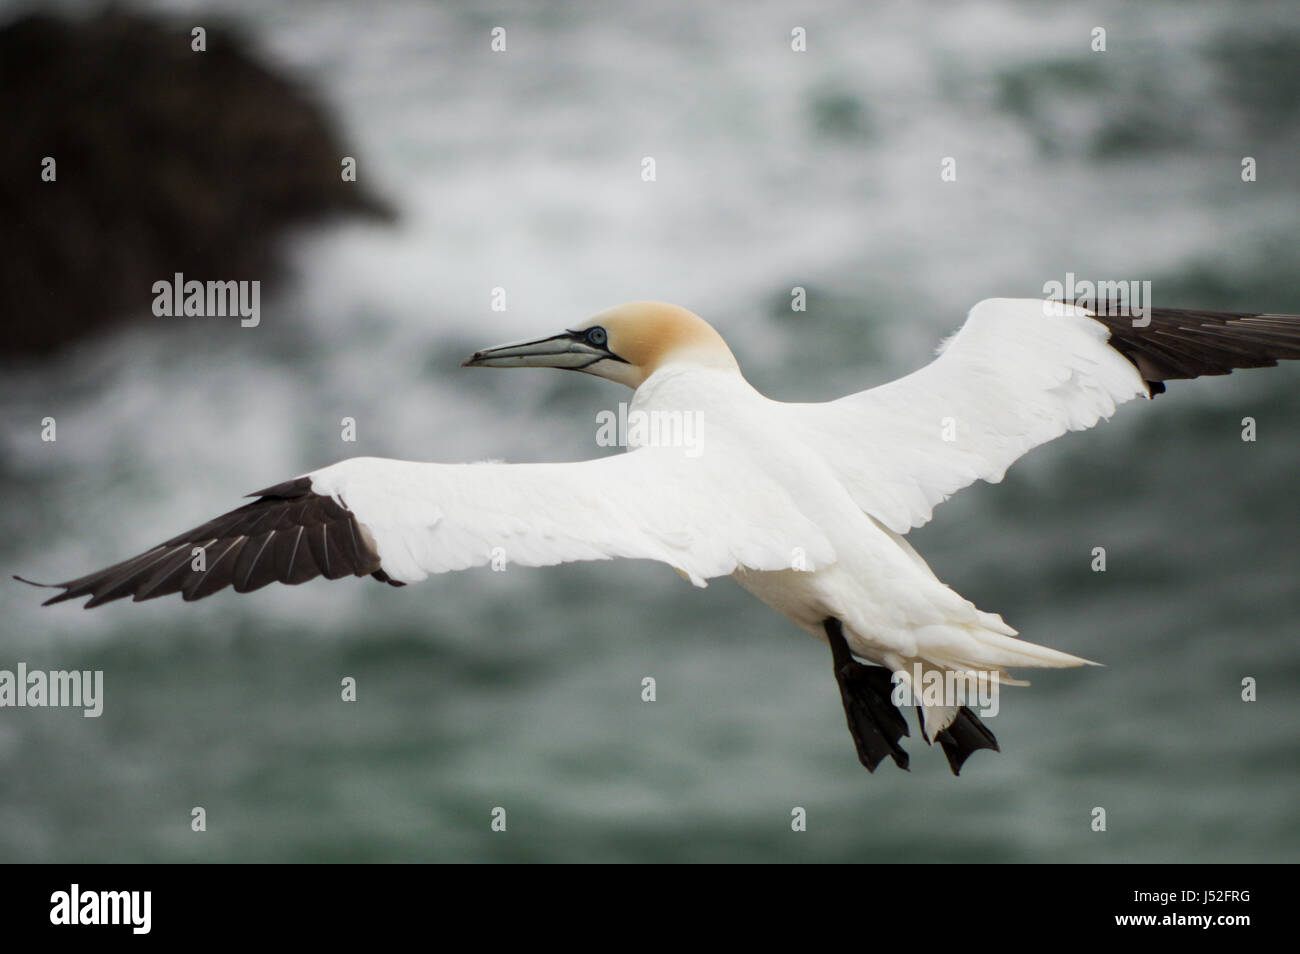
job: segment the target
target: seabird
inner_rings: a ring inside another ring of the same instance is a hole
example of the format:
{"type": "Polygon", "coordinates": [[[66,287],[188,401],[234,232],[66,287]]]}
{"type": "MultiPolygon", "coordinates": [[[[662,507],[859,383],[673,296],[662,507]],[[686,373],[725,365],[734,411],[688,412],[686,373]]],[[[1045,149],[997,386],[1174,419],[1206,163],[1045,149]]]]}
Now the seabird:
{"type": "Polygon", "coordinates": [[[763,396],[746,381],[730,349],[711,325],[684,308],[650,301],[620,305],[550,337],[480,350],[463,363],[468,367],[548,367],[581,371],[634,389],[630,414],[697,415],[699,447],[643,441],[625,453],[577,463],[447,464],[368,458],[348,459],[249,495],[257,499],[109,568],[53,586],[64,590],[46,604],[87,597],[86,609],[129,596],[138,601],[176,593],[194,601],[229,586],[242,594],[269,584],[370,575],[395,587],[487,563],[498,553],[516,565],[539,566],[581,560],[636,558],[665,562],[696,586],[725,575],[830,647],[845,714],[861,762],[872,771],[886,757],[907,769],[900,738],[909,732],[894,695],[900,685],[914,689],[921,735],[939,742],[955,774],[974,750],[999,746],[976,712],[956,698],[924,698],[917,680],[957,673],[1005,676],[1011,667],[1078,667],[1088,660],[1023,640],[996,614],[981,611],[939,580],[904,536],[930,519],[934,507],[977,479],[994,482],[1024,453],[1069,431],[1088,429],[1132,399],[1162,394],[1165,383],[1300,358],[1300,317],[1149,308],[1141,319],[1071,303],[993,298],[977,304],[930,364],[896,381],[825,403],[781,403],[763,396]]]}

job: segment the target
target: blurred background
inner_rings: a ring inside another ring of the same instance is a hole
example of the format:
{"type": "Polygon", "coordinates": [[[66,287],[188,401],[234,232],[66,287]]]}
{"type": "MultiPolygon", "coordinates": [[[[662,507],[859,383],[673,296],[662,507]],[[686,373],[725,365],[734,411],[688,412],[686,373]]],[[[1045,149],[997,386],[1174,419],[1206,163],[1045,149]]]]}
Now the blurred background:
{"type": "Polygon", "coordinates": [[[459,370],[472,349],[556,329],[625,299],[659,298],[689,306],[719,327],[757,388],[780,400],[824,400],[919,367],[981,297],[1038,296],[1049,279],[1151,280],[1157,305],[1300,312],[1299,13],[1291,2],[733,4],[230,2],[135,3],[102,21],[96,4],[40,4],[72,26],[22,21],[28,6],[0,3],[0,20],[22,28],[0,73],[10,144],[0,227],[10,248],[0,398],[0,668],[103,669],[107,701],[99,720],[65,708],[0,711],[0,861],[1290,861],[1300,852],[1299,367],[1172,384],[1166,397],[1032,454],[999,485],[967,489],[911,538],[943,580],[1035,641],[1104,662],[1108,668],[1037,674],[989,722],[1005,751],[974,755],[960,779],[913,733],[911,773],[858,766],[825,649],[723,579],[696,591],[663,566],[631,563],[465,572],[396,591],[366,579],[81,610],[7,578],[68,579],[124,558],[241,503],[240,495],[348,456],[559,461],[595,456],[595,414],[627,397],[613,385],[576,375],[459,370]],[[151,284],[186,268],[193,279],[262,279],[262,321],[153,318],[151,284]],[[197,24],[224,60],[188,51],[197,24]],[[58,183],[38,184],[43,155],[60,157],[58,183]],[[357,158],[358,182],[339,182],[340,156],[357,158]],[[508,833],[489,831],[493,807],[508,809],[508,833]],[[1242,678],[1258,679],[1258,702],[1241,702],[1242,678]],[[191,807],[206,808],[208,831],[190,831],[191,807]],[[1107,572],[1090,571],[1093,547],[1107,547],[1107,572]],[[808,810],[808,831],[791,832],[792,807],[808,810]],[[643,677],[657,679],[658,702],[640,701],[643,677]],[[339,701],[344,676],[357,679],[357,702],[339,701]],[[1242,182],[1242,157],[1257,159],[1258,182],[1242,182]],[[793,287],[807,289],[807,312],[790,311],[793,287]],[[357,442],[341,441],[341,418],[356,418],[357,442]],[[41,441],[42,418],[57,419],[57,442],[41,441]],[[939,180],[945,156],[957,158],[956,182],[939,180]],[[1107,809],[1107,832],[1089,829],[1095,806],[1107,809]],[[1244,416],[1257,419],[1258,440],[1240,440],[1244,416]],[[1090,49],[1095,26],[1106,28],[1106,53],[1090,49]],[[791,50],[793,28],[806,29],[807,52],[791,50]]]}

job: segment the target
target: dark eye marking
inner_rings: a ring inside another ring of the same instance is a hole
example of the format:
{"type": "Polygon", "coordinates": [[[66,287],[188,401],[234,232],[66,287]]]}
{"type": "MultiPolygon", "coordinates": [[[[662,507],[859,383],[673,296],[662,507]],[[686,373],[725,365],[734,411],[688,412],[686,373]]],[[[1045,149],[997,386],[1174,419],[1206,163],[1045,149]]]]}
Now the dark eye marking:
{"type": "Polygon", "coordinates": [[[608,347],[608,334],[605,328],[598,326],[594,326],[585,330],[566,330],[565,334],[571,339],[599,349],[602,353],[593,357],[592,361],[577,370],[583,370],[601,361],[607,360],[623,363],[629,363],[625,359],[611,351],[608,347]]]}

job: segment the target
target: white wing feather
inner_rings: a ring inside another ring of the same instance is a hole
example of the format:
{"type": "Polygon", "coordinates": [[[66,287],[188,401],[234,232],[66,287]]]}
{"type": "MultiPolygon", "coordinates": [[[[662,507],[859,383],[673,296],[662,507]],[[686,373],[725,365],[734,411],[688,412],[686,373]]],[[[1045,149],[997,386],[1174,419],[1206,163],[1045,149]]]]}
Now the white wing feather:
{"type": "Polygon", "coordinates": [[[668,563],[701,587],[709,578],[731,574],[739,567],[762,570],[789,569],[793,550],[800,547],[811,569],[834,562],[835,555],[823,531],[807,518],[782,486],[740,457],[707,453],[693,458],[675,449],[646,447],[624,454],[577,463],[507,464],[439,464],[368,458],[348,460],[309,474],[314,492],[330,495],[350,509],[373,538],[385,572],[396,581],[415,582],[433,574],[487,564],[497,553],[512,565],[537,566],[584,560],[643,558],[668,563]]]}
{"type": "Polygon", "coordinates": [[[894,382],[823,404],[790,405],[806,441],[830,463],[862,509],[899,534],[927,523],[935,506],[977,479],[998,483],[1010,465],[1029,450],[1069,431],[1088,429],[1113,413],[1118,405],[1148,392],[1135,366],[1107,344],[1109,331],[1080,308],[1036,300],[990,299],[975,305],[961,329],[941,346],[939,356],[927,366],[894,382]]]}

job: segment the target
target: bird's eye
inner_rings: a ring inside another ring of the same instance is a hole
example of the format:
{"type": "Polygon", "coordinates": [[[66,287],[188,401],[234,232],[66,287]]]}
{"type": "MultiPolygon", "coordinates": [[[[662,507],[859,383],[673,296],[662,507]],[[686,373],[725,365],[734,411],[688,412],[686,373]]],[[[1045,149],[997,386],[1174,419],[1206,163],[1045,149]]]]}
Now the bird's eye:
{"type": "Polygon", "coordinates": [[[597,347],[604,346],[607,341],[607,333],[604,328],[597,326],[589,329],[586,333],[586,339],[588,343],[597,347]]]}

